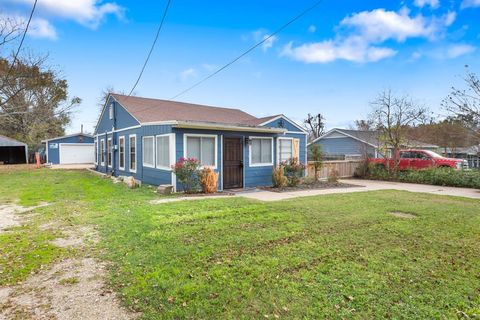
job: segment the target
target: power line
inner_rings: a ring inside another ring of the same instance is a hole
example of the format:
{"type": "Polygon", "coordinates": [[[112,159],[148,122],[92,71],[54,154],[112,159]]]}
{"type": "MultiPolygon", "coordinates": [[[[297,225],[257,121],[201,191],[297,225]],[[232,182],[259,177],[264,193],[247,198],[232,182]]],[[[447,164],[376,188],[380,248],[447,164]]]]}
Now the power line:
{"type": "Polygon", "coordinates": [[[5,79],[8,79],[8,77],[13,67],[17,60],[18,56],[19,53],[22,47],[27,33],[34,13],[36,8],[37,2],[39,0],[35,0],[25,29],[21,39],[20,43],[14,56],[14,58],[6,75],[5,79]]]}
{"type": "Polygon", "coordinates": [[[323,0],[317,0],[314,4],[303,11],[285,24],[259,42],[254,45],[244,52],[232,60],[209,75],[202,79],[197,82],[191,86],[177,94],[168,100],[172,100],[182,95],[193,89],[214,76],[219,73],[233,64],[270,39],[282,31],[297,20],[299,19],[318,6],[323,0]]]}
{"type": "Polygon", "coordinates": [[[164,11],[163,15],[154,40],[148,54],[146,59],[142,67],[139,75],[137,79],[128,96],[131,96],[132,92],[134,91],[140,80],[142,76],[148,62],[153,51],[159,36],[159,34],[161,30],[166,16],[171,2],[171,0],[168,0],[167,4],[164,11]]]}

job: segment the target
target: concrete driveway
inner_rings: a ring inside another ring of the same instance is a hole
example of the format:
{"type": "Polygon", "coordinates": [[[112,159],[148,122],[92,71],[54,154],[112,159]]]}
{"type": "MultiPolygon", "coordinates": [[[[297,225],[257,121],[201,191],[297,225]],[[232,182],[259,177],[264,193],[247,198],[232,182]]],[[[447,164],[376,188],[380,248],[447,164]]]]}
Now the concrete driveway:
{"type": "Polygon", "coordinates": [[[368,180],[350,179],[345,179],[340,181],[342,182],[359,186],[357,187],[311,190],[305,190],[279,193],[267,191],[262,191],[246,193],[239,193],[238,196],[264,201],[277,201],[299,197],[331,194],[344,193],[360,192],[380,190],[401,190],[413,192],[427,193],[441,195],[455,196],[480,199],[480,190],[476,189],[438,186],[404,183],[368,180]]]}

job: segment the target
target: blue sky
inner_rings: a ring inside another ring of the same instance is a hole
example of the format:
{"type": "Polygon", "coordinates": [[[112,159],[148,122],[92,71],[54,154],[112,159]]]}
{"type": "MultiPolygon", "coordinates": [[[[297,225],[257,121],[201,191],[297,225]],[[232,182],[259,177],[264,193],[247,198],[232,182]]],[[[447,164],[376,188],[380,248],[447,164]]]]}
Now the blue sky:
{"type": "MultiPolygon", "coordinates": [[[[356,119],[365,118],[370,110],[369,104],[382,89],[390,88],[399,94],[408,94],[441,115],[445,113],[440,107],[441,100],[448,94],[452,85],[461,86],[466,63],[475,71],[479,70],[480,0],[335,1],[327,0],[266,44],[221,73],[176,100],[219,106],[237,107],[257,116],[283,113],[300,122],[307,114],[320,112],[325,115],[328,127],[347,127],[356,119]]],[[[156,32],[166,1],[112,1],[78,0],[74,1],[40,0],[25,47],[39,53],[49,53],[50,64],[60,69],[70,85],[70,94],[84,99],[66,132],[78,132],[82,123],[87,131],[92,131],[99,113],[98,100],[102,90],[109,86],[118,91],[129,91],[133,85],[156,32]]],[[[140,96],[169,99],[239,54],[313,3],[305,0],[221,1],[173,0],[157,44],[143,77],[135,92],[140,96]]],[[[0,14],[26,19],[34,0],[1,0],[0,14]]]]}

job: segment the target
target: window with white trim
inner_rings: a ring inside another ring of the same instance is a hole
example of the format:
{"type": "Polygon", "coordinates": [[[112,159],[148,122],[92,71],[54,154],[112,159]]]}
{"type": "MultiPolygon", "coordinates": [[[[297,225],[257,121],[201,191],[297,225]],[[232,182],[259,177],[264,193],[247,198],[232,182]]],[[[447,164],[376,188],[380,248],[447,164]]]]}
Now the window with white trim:
{"type": "Polygon", "coordinates": [[[186,146],[185,144],[186,151],[185,153],[187,158],[194,158],[199,160],[201,166],[209,166],[216,167],[217,150],[216,149],[216,136],[186,136],[186,146]]]}
{"type": "Polygon", "coordinates": [[[156,166],[157,168],[166,169],[170,169],[171,164],[170,161],[170,135],[158,135],[160,136],[156,136],[156,166]]]}
{"type": "Polygon", "coordinates": [[[155,152],[154,137],[152,136],[144,136],[142,142],[142,150],[143,166],[150,167],[155,167],[155,152]]]}
{"type": "Polygon", "coordinates": [[[112,167],[113,148],[112,142],[112,138],[108,138],[107,143],[107,165],[110,167],[112,167]]]}
{"type": "Polygon", "coordinates": [[[104,166],[105,164],[105,140],[103,139],[101,139],[100,149],[100,153],[101,165],[104,166]]]}
{"type": "Polygon", "coordinates": [[[112,120],[113,118],[113,104],[112,102],[109,106],[109,119],[112,120]]]}
{"type": "Polygon", "coordinates": [[[273,165],[273,138],[261,138],[253,137],[255,138],[250,138],[251,142],[250,147],[250,165],[256,166],[263,165],[273,165]]]}
{"type": "Polygon", "coordinates": [[[98,164],[98,141],[96,138],[94,141],[94,154],[95,164],[98,164]]]}
{"type": "Polygon", "coordinates": [[[279,143],[278,149],[279,163],[283,162],[288,161],[292,158],[293,158],[293,140],[291,139],[280,139],[282,138],[278,139],[278,145],[279,143]]]}
{"type": "Polygon", "coordinates": [[[119,146],[118,150],[119,158],[119,169],[124,170],[125,170],[125,138],[126,137],[123,136],[119,137],[119,146]]]}
{"type": "Polygon", "coordinates": [[[136,172],[136,135],[133,135],[129,136],[129,171],[134,172],[136,172]]]}

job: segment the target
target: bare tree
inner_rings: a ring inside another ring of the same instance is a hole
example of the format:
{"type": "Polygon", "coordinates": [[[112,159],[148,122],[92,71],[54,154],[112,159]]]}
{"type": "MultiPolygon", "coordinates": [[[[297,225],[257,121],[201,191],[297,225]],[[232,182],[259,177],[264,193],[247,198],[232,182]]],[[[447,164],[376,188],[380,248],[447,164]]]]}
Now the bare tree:
{"type": "Polygon", "coordinates": [[[466,85],[467,89],[458,89],[454,87],[451,88],[451,92],[443,102],[442,104],[446,110],[452,113],[460,119],[470,124],[476,128],[480,127],[480,81],[477,75],[469,69],[468,64],[466,67],[466,74],[463,79],[466,85]]]}
{"type": "Polygon", "coordinates": [[[392,169],[395,175],[398,170],[398,152],[403,144],[406,142],[406,138],[409,128],[425,121],[429,111],[424,107],[417,104],[408,96],[394,96],[391,90],[384,90],[371,104],[373,109],[370,118],[375,127],[380,131],[382,141],[385,147],[391,149],[393,159],[394,167],[388,169],[392,169]]]}
{"type": "Polygon", "coordinates": [[[313,115],[309,113],[307,117],[304,121],[303,124],[309,135],[309,140],[312,141],[317,138],[321,136],[324,132],[325,128],[325,117],[321,114],[319,113],[315,115],[313,115]]]}
{"type": "Polygon", "coordinates": [[[20,36],[22,30],[23,30],[21,22],[13,18],[0,14],[0,55],[8,43],[13,41],[20,36]]]}

